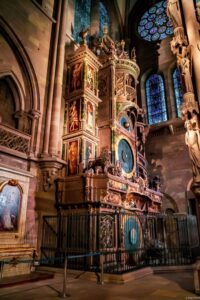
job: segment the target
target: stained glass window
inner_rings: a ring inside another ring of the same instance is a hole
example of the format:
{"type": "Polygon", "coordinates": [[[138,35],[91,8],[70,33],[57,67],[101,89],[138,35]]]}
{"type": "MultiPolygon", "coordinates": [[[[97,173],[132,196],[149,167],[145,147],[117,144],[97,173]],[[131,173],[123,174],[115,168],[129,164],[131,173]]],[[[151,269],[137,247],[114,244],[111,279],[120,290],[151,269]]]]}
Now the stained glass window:
{"type": "Polygon", "coordinates": [[[173,29],[172,25],[167,16],[166,11],[167,1],[165,0],[166,1],[161,1],[156,4],[143,14],[143,15],[140,20],[138,27],[138,32],[140,36],[144,39],[148,41],[156,41],[161,40],[167,37],[168,36],[173,34],[173,29]]]}
{"type": "Polygon", "coordinates": [[[178,117],[180,117],[180,105],[182,104],[183,98],[182,84],[181,80],[181,76],[180,71],[176,68],[173,72],[172,76],[173,78],[174,92],[175,98],[176,112],[178,117]]]}
{"type": "Polygon", "coordinates": [[[91,7],[91,0],[76,0],[75,4],[75,8],[74,25],[74,31],[73,35],[76,41],[78,42],[81,40],[79,36],[79,33],[83,30],[89,27],[90,27],[90,23],[91,7]]]}
{"type": "Polygon", "coordinates": [[[108,12],[105,6],[102,2],[99,2],[99,35],[102,36],[103,34],[103,29],[104,25],[107,25],[109,29],[110,18],[109,20],[109,17],[108,12]]]}
{"type": "Polygon", "coordinates": [[[153,74],[147,79],[146,84],[146,96],[147,104],[148,120],[149,124],[155,124],[167,120],[167,115],[166,102],[165,95],[164,82],[162,76],[157,74],[153,74]]]}

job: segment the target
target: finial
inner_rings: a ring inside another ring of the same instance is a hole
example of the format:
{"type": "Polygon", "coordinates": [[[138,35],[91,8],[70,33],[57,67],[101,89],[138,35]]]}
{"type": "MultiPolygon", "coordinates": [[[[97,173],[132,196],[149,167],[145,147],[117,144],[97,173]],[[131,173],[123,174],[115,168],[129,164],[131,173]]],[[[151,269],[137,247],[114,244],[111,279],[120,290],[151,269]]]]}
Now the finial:
{"type": "Polygon", "coordinates": [[[86,39],[88,34],[90,30],[90,28],[86,28],[88,29],[82,30],[79,34],[79,36],[82,40],[82,44],[86,45],[87,44],[87,40],[86,39]]]}
{"type": "Polygon", "coordinates": [[[124,52],[125,45],[125,41],[123,40],[121,40],[122,53],[123,52],[124,52]]]}
{"type": "Polygon", "coordinates": [[[106,22],[103,27],[103,34],[106,35],[108,34],[108,24],[106,22]]]}
{"type": "Polygon", "coordinates": [[[135,61],[136,61],[136,50],[134,46],[131,51],[131,59],[135,61]]]}

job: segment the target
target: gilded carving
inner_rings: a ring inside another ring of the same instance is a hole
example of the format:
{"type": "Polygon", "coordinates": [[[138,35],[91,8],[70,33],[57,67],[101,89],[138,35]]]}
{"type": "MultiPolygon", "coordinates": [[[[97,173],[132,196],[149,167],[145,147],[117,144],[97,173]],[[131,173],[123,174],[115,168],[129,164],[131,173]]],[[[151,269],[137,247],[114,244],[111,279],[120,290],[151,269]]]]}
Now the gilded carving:
{"type": "Polygon", "coordinates": [[[110,248],[114,247],[114,217],[110,215],[104,215],[106,216],[101,216],[100,221],[100,234],[101,248],[110,248]]]}

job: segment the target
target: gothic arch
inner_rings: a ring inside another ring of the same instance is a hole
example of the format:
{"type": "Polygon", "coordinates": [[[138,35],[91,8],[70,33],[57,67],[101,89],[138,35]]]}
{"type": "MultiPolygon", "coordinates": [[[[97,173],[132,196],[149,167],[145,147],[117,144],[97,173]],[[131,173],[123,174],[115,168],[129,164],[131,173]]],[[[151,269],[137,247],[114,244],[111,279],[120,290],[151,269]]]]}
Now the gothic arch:
{"type": "Polygon", "coordinates": [[[179,211],[176,201],[172,198],[169,194],[163,193],[164,194],[163,201],[162,211],[165,212],[170,209],[171,209],[176,213],[180,212],[179,211]]]}
{"type": "MultiPolygon", "coordinates": [[[[17,60],[22,68],[23,71],[26,78],[30,96],[30,107],[29,105],[30,110],[39,111],[40,109],[39,89],[37,80],[35,72],[33,66],[27,53],[21,42],[17,36],[9,25],[3,18],[4,17],[0,16],[0,31],[3,37],[11,48],[17,60]]],[[[11,70],[9,72],[13,73],[11,71],[11,70]]]]}
{"type": "Polygon", "coordinates": [[[177,117],[176,114],[175,99],[174,88],[172,75],[174,70],[177,66],[176,61],[173,61],[168,67],[166,75],[169,83],[169,89],[168,87],[169,96],[167,100],[168,108],[169,110],[169,106],[170,106],[172,114],[172,118],[176,118],[177,117]]]}
{"type": "MultiPolygon", "coordinates": [[[[152,69],[149,69],[145,72],[142,74],[141,79],[140,90],[141,88],[141,98],[142,106],[144,109],[146,113],[146,115],[149,121],[149,116],[147,104],[147,92],[146,85],[148,78],[152,77],[150,76],[153,75],[157,75],[161,78],[163,87],[163,94],[164,96],[163,101],[165,101],[166,117],[166,121],[167,121],[169,117],[168,113],[168,109],[166,93],[166,79],[163,72],[161,70],[155,71],[157,70],[150,68],[152,69]]],[[[156,124],[158,123],[153,123],[156,124]]],[[[164,122],[163,120],[162,122],[164,122]]]]}
{"type": "Polygon", "coordinates": [[[148,77],[149,77],[152,72],[153,74],[153,69],[148,69],[147,71],[142,74],[140,82],[141,98],[142,106],[144,110],[145,108],[146,113],[147,111],[146,95],[146,93],[145,84],[148,77]]]}
{"type": "Polygon", "coordinates": [[[24,111],[25,109],[25,97],[24,92],[22,88],[21,84],[14,72],[8,67],[9,68],[1,69],[0,70],[0,79],[5,79],[5,80],[11,89],[14,93],[16,112],[19,111],[24,111]]]}

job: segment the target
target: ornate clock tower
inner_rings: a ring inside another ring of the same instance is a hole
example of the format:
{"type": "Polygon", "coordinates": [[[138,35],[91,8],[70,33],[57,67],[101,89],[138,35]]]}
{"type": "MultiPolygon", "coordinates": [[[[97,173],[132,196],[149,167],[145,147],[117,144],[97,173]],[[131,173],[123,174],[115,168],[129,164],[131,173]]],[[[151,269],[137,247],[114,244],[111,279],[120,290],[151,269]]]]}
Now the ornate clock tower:
{"type": "Polygon", "coordinates": [[[105,32],[102,43],[102,53],[99,60],[103,63],[103,67],[100,69],[99,76],[100,95],[102,102],[99,108],[99,115],[98,120],[100,143],[100,154],[106,147],[110,151],[112,163],[115,164],[121,165],[122,171],[122,176],[131,180],[137,175],[137,125],[138,117],[141,117],[143,111],[137,106],[136,91],[137,79],[139,75],[139,69],[134,58],[130,60],[127,53],[124,50],[124,41],[121,42],[120,49],[113,49],[112,53],[108,52],[106,47],[112,42],[105,32]]]}
{"type": "Polygon", "coordinates": [[[124,49],[124,40],[116,47],[114,42],[108,35],[105,28],[102,40],[93,45],[92,52],[87,46],[85,40],[79,48],[68,60],[67,92],[65,114],[65,124],[63,140],[63,157],[67,162],[67,168],[66,177],[58,180],[57,191],[57,204],[67,209],[96,210],[100,212],[121,210],[144,212],[160,212],[162,193],[161,195],[157,184],[157,190],[150,189],[148,185],[147,168],[144,149],[148,126],[143,122],[144,112],[138,105],[136,89],[140,70],[136,62],[134,49],[130,57],[124,49]]]}
{"type": "Polygon", "coordinates": [[[88,161],[94,159],[96,155],[96,148],[99,141],[98,134],[98,129],[96,123],[96,114],[99,102],[102,102],[98,97],[98,85],[97,78],[98,70],[101,65],[94,54],[88,47],[84,39],[83,38],[83,43],[73,55],[68,58],[67,63],[68,67],[67,74],[67,93],[65,105],[65,114],[63,142],[63,157],[67,162],[67,176],[75,176],[81,173],[88,163],[88,161]]]}

